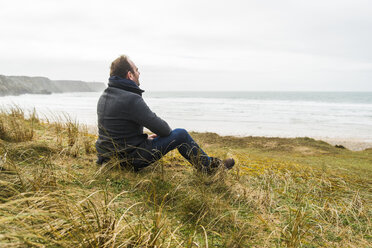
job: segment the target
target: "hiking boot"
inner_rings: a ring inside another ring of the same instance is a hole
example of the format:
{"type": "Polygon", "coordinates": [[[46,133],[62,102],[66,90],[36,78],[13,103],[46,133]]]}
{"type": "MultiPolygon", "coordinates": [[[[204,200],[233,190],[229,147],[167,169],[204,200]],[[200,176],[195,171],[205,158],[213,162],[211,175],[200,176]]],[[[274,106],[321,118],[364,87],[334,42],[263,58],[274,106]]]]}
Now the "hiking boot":
{"type": "Polygon", "coordinates": [[[213,169],[217,169],[223,166],[224,169],[230,170],[234,166],[235,162],[233,158],[229,158],[222,161],[222,160],[218,158],[212,157],[211,160],[210,167],[213,171],[213,169]]]}
{"type": "Polygon", "coordinates": [[[228,170],[232,169],[232,168],[235,164],[235,160],[233,158],[230,158],[223,160],[223,163],[226,169],[228,170]]]}

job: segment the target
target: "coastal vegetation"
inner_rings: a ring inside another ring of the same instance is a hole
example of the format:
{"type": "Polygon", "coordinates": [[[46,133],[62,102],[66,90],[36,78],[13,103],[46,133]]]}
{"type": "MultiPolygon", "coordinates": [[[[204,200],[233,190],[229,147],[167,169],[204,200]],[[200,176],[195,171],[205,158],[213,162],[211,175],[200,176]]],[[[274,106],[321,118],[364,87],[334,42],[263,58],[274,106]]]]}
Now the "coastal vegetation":
{"type": "Polygon", "coordinates": [[[220,171],[210,176],[199,173],[193,168],[174,150],[153,165],[137,173],[120,167],[116,159],[102,167],[96,167],[94,143],[97,137],[88,132],[88,128],[66,116],[40,120],[35,111],[28,113],[17,107],[0,111],[0,247],[7,247],[320,247],[371,247],[372,159],[372,149],[357,152],[309,138],[223,137],[213,133],[191,133],[208,154],[218,157],[235,157],[237,164],[231,171],[220,171]]]}

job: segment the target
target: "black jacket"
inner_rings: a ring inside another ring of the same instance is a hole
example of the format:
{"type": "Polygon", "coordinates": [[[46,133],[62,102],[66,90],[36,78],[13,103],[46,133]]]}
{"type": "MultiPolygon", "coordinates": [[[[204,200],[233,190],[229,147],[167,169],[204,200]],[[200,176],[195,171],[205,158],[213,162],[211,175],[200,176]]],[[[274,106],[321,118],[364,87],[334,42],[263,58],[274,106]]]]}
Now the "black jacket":
{"type": "Polygon", "coordinates": [[[143,133],[143,127],[147,128],[151,131],[159,136],[168,136],[172,130],[167,123],[152,112],[143,99],[142,96],[143,91],[133,81],[115,76],[109,79],[108,88],[105,89],[98,102],[97,109],[99,136],[96,145],[98,154],[105,157],[108,157],[115,153],[125,154],[127,156],[136,156],[136,151],[143,150],[149,150],[151,145],[147,135],[143,133]]]}

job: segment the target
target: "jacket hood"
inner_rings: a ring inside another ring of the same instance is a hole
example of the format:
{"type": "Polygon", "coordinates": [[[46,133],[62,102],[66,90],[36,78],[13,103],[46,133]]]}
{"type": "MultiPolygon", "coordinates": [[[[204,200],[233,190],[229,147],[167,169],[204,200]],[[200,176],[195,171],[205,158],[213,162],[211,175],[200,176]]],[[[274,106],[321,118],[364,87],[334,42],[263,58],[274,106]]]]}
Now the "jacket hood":
{"type": "Polygon", "coordinates": [[[143,94],[144,90],[140,89],[134,81],[127,79],[122,78],[117,76],[113,76],[109,78],[109,81],[108,86],[111,87],[117,88],[135,93],[142,96],[142,92],[143,94]]]}

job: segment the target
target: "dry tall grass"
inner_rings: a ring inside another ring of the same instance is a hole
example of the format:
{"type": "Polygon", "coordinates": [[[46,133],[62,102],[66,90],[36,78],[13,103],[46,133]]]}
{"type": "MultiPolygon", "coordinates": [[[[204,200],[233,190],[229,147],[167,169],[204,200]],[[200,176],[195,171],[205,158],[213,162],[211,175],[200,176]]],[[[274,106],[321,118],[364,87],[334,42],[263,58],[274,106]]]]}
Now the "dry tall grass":
{"type": "Polygon", "coordinates": [[[221,171],[213,176],[201,174],[191,167],[174,151],[150,167],[138,173],[120,167],[119,162],[114,160],[100,168],[95,165],[94,143],[95,137],[87,132],[87,128],[68,118],[59,118],[63,121],[46,124],[38,121],[36,114],[26,118],[22,110],[16,109],[10,112],[1,111],[0,121],[0,247],[367,247],[371,246],[371,206],[372,151],[354,152],[343,150],[309,139],[286,139],[218,137],[213,134],[192,134],[208,153],[219,157],[234,156],[238,162],[235,169],[228,172],[221,171]]]}
{"type": "Polygon", "coordinates": [[[30,118],[26,120],[24,111],[20,107],[15,106],[8,111],[2,110],[0,112],[0,139],[13,142],[29,141],[32,140],[34,133],[34,123],[38,120],[35,111],[31,114],[30,118]]]}

